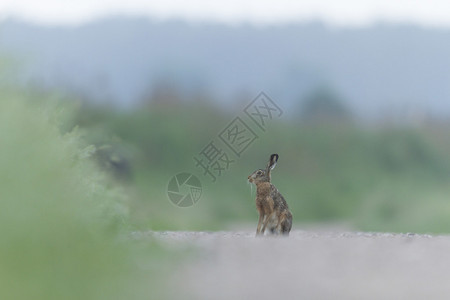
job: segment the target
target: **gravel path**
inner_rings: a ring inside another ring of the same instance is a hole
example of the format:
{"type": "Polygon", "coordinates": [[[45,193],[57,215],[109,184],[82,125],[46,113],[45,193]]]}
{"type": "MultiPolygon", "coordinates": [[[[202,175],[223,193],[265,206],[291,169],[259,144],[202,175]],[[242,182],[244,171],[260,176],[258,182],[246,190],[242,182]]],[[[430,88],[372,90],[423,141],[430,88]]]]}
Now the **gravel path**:
{"type": "Polygon", "coordinates": [[[311,230],[305,231],[295,230],[288,238],[254,237],[253,231],[233,232],[150,232],[144,234],[153,236],[169,247],[184,247],[197,249],[194,258],[181,265],[171,280],[173,284],[173,297],[181,299],[380,299],[450,299],[450,236],[438,236],[407,234],[373,233],[311,230]]]}

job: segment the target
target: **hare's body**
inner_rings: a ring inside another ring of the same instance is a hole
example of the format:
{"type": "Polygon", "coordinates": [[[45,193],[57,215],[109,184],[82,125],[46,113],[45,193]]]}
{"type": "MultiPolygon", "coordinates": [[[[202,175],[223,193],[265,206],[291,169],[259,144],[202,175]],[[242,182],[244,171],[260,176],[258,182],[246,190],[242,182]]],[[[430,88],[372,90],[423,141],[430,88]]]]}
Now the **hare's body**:
{"type": "Polygon", "coordinates": [[[267,227],[273,234],[283,234],[288,235],[292,226],[292,215],[284,198],[275,186],[270,181],[270,171],[274,168],[278,158],[278,154],[272,154],[266,170],[257,170],[248,177],[248,180],[256,185],[257,189],[256,200],[256,207],[259,213],[259,220],[256,233],[258,235],[263,235],[267,227]]]}

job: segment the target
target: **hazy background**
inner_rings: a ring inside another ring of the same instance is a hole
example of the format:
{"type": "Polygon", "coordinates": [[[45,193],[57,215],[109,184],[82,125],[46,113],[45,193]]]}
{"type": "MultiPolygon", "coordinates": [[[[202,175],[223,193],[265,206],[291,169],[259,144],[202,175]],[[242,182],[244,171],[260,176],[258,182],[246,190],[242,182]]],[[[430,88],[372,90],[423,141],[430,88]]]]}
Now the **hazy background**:
{"type": "Polygon", "coordinates": [[[0,178],[1,288],[5,299],[111,299],[138,298],[161,292],[162,269],[167,270],[176,262],[170,251],[150,242],[129,241],[130,232],[140,230],[215,230],[256,227],[255,192],[247,182],[247,175],[264,166],[271,152],[281,155],[272,180],[286,198],[294,217],[294,229],[310,223],[339,223],[359,230],[434,233],[450,233],[450,6],[444,1],[229,1],[225,3],[202,1],[39,1],[1,1],[0,10],[0,178]],[[259,137],[240,157],[232,156],[234,163],[213,183],[195,163],[194,159],[237,115],[247,122],[259,137]],[[198,204],[188,208],[175,207],[167,198],[167,183],[178,172],[193,172],[202,182],[203,192],[198,204]],[[274,117],[263,132],[244,115],[245,107],[263,90],[283,111],[282,117],[274,117]]]}
{"type": "Polygon", "coordinates": [[[280,161],[272,179],[286,197],[297,222],[343,222],[368,230],[446,232],[450,231],[450,207],[446,195],[450,170],[448,121],[450,114],[450,31],[444,18],[433,7],[428,13],[437,13],[434,19],[422,15],[423,6],[413,5],[406,11],[383,2],[378,6],[348,3],[348,11],[326,1],[284,7],[270,14],[269,3],[230,4],[220,7],[176,5],[180,10],[165,8],[166,13],[155,8],[155,4],[132,2],[115,6],[100,2],[82,8],[72,3],[65,12],[49,0],[48,5],[32,11],[25,1],[3,6],[0,30],[0,44],[3,61],[4,83],[10,88],[26,90],[37,98],[58,98],[70,104],[71,117],[61,121],[63,129],[70,132],[76,125],[82,132],[84,140],[94,146],[93,154],[100,166],[131,191],[130,211],[132,227],[157,229],[219,229],[236,222],[255,222],[256,215],[251,192],[245,178],[255,169],[264,167],[269,153],[280,153],[280,161]],[[284,111],[282,117],[272,121],[266,131],[214,184],[192,160],[262,90],[284,111]],[[172,205],[166,197],[167,182],[172,176],[184,170],[200,177],[204,189],[201,201],[192,208],[181,209],[172,205]],[[225,14],[227,8],[237,12],[225,14]]]}

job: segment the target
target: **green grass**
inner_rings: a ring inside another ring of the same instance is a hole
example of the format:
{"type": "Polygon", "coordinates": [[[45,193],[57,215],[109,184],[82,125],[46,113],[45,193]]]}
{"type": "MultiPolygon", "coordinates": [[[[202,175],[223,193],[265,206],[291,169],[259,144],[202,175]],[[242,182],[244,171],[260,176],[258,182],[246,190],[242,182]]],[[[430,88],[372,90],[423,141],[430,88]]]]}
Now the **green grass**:
{"type": "Polygon", "coordinates": [[[65,106],[58,106],[30,98],[30,93],[2,91],[0,105],[0,255],[0,299],[148,299],[163,293],[164,289],[160,278],[164,278],[161,265],[168,266],[170,255],[150,240],[143,244],[118,238],[128,232],[128,200],[125,192],[106,176],[92,159],[93,147],[83,143],[77,130],[62,133],[58,124],[66,118],[65,106]]]}

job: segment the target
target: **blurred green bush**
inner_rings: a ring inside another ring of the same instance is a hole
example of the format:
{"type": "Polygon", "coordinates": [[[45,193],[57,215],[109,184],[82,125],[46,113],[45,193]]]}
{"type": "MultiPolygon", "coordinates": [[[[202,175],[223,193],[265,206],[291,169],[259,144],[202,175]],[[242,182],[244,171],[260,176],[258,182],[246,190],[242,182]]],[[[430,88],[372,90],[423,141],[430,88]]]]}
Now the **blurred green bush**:
{"type": "Polygon", "coordinates": [[[148,264],[161,258],[161,251],[149,245],[144,257],[139,246],[132,246],[119,240],[120,233],[128,230],[128,207],[126,194],[111,182],[91,159],[95,149],[81,141],[77,130],[66,131],[64,135],[56,124],[66,121],[71,109],[63,105],[56,106],[48,101],[39,101],[40,97],[27,92],[1,90],[0,95],[0,247],[0,299],[148,299],[148,295],[157,293],[154,289],[158,284],[150,271],[137,268],[136,260],[146,259],[148,264]]]}

